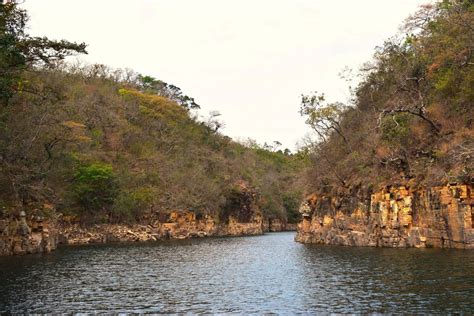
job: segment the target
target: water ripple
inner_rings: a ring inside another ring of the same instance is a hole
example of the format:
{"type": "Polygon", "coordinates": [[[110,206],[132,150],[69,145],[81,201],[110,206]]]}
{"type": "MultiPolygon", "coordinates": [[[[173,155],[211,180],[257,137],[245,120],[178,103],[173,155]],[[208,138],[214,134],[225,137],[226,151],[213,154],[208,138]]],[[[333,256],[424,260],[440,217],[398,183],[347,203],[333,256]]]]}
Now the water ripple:
{"type": "Polygon", "coordinates": [[[235,313],[255,314],[276,313],[284,314],[325,312],[344,313],[470,313],[474,308],[474,252],[455,250],[350,248],[295,244],[292,233],[279,233],[256,237],[191,240],[144,244],[130,244],[64,247],[51,254],[4,258],[0,258],[0,312],[120,312],[143,313],[235,313]]]}

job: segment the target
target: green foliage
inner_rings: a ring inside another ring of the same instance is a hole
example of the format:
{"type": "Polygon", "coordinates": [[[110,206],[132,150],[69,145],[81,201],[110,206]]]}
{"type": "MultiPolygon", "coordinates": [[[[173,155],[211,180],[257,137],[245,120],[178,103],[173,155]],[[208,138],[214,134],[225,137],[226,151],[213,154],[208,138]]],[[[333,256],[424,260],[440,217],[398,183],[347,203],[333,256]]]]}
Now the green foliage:
{"type": "Polygon", "coordinates": [[[256,207],[255,203],[257,199],[257,193],[254,191],[244,186],[240,185],[233,185],[224,192],[225,201],[222,205],[221,210],[219,214],[219,220],[222,222],[227,222],[231,216],[238,220],[240,222],[249,222],[251,219],[256,207]]]}
{"type": "Polygon", "coordinates": [[[140,88],[143,92],[148,93],[159,95],[167,98],[175,102],[183,107],[187,109],[198,109],[201,107],[195,102],[194,98],[184,95],[180,88],[176,86],[157,79],[150,76],[146,76],[138,75],[138,84],[140,88]]]}
{"type": "Polygon", "coordinates": [[[218,132],[223,123],[215,119],[220,115],[214,111],[207,122],[201,122],[188,110],[200,107],[193,98],[185,95],[180,88],[149,76],[144,76],[128,71],[114,70],[102,65],[79,66],[58,61],[71,54],[85,52],[85,45],[33,37],[24,33],[28,15],[13,3],[1,4],[0,28],[0,97],[7,106],[0,108],[0,202],[6,205],[20,205],[27,207],[44,202],[53,205],[64,214],[79,215],[84,222],[103,220],[116,222],[145,220],[151,214],[162,211],[192,209],[201,214],[235,216],[242,220],[249,220],[252,211],[248,208],[262,206],[271,216],[286,217],[281,196],[293,187],[299,186],[298,173],[308,165],[308,155],[293,154],[276,150],[281,144],[274,142],[274,146],[251,146],[240,144],[218,132]],[[249,192],[239,190],[234,187],[243,180],[247,183],[249,192]],[[71,179],[70,185],[65,185],[65,179],[71,179]],[[102,163],[78,163],[97,161],[102,163]]]}
{"type": "Polygon", "coordinates": [[[30,67],[34,65],[48,65],[57,60],[65,59],[63,58],[74,53],[86,53],[84,43],[80,44],[69,42],[64,40],[60,41],[54,41],[50,40],[45,37],[32,37],[25,33],[25,29],[28,17],[25,11],[18,8],[15,2],[1,3],[0,4],[0,101],[5,104],[18,91],[23,90],[23,86],[22,73],[30,67]]]}
{"type": "Polygon", "coordinates": [[[232,209],[233,194],[231,189],[241,180],[246,181],[249,187],[257,190],[266,200],[257,203],[270,215],[285,218],[285,212],[280,195],[294,187],[300,171],[307,166],[309,160],[307,155],[286,153],[256,145],[250,146],[239,144],[224,136],[210,130],[208,126],[192,118],[187,110],[165,97],[138,91],[133,84],[111,81],[103,74],[83,80],[86,73],[89,77],[91,71],[87,68],[69,73],[57,68],[45,71],[29,72],[28,77],[31,82],[40,82],[54,92],[62,95],[61,100],[53,99],[44,100],[40,96],[24,94],[12,100],[12,105],[35,104],[48,104],[48,107],[34,107],[29,111],[10,111],[4,123],[10,133],[0,134],[1,157],[11,157],[5,178],[0,178],[0,183],[5,185],[0,191],[0,199],[17,200],[24,196],[24,201],[48,199],[66,214],[79,205],[78,213],[87,223],[91,220],[128,221],[143,221],[147,215],[158,211],[191,209],[204,214],[219,215],[222,209],[229,210],[238,217],[247,218],[237,207],[232,209]],[[96,172],[98,176],[106,176],[98,166],[90,167],[81,165],[81,177],[77,173],[80,168],[74,167],[78,161],[106,161],[113,171],[110,181],[112,185],[105,185],[106,179],[96,182],[84,181],[89,173],[96,172]],[[19,197],[15,196],[14,189],[20,185],[27,192],[18,192],[19,197]],[[64,178],[74,179],[72,186],[64,186],[64,178]],[[13,186],[10,182],[11,177],[19,182],[13,186]],[[29,167],[24,168],[19,162],[29,167]]]}
{"type": "Polygon", "coordinates": [[[221,222],[227,222],[230,216],[238,218],[240,214],[239,213],[242,208],[241,205],[241,193],[239,189],[235,187],[230,187],[225,194],[225,201],[219,214],[219,218],[221,222]]]}
{"type": "Polygon", "coordinates": [[[436,90],[449,94],[452,90],[451,88],[453,84],[454,75],[452,70],[450,69],[443,69],[443,71],[438,71],[437,79],[435,83],[435,86],[436,90]]]}
{"type": "Polygon", "coordinates": [[[92,164],[79,167],[74,176],[72,190],[78,203],[84,212],[96,212],[109,209],[113,205],[114,201],[118,194],[118,189],[116,181],[116,177],[114,173],[111,165],[100,163],[94,163],[92,164]]]}
{"type": "Polygon", "coordinates": [[[346,194],[352,196],[356,193],[365,194],[380,186],[401,184],[433,186],[453,182],[473,183],[474,151],[473,119],[474,115],[474,55],[472,51],[474,35],[474,5],[472,1],[454,0],[443,0],[431,5],[424,6],[408,19],[403,29],[406,33],[393,37],[377,48],[373,59],[361,69],[361,81],[354,94],[354,107],[334,108],[325,103],[324,95],[303,96],[300,112],[318,135],[320,141],[309,147],[312,165],[307,171],[306,182],[309,190],[327,194],[346,194]]]}
{"type": "Polygon", "coordinates": [[[299,192],[294,192],[290,191],[290,192],[285,193],[282,198],[283,200],[283,205],[286,211],[288,224],[289,223],[296,223],[300,221],[301,217],[301,216],[299,212],[299,208],[301,200],[301,193],[299,192]]]}
{"type": "Polygon", "coordinates": [[[261,208],[265,217],[286,219],[286,215],[282,201],[278,198],[272,194],[265,194],[262,198],[261,208]]]}
{"type": "Polygon", "coordinates": [[[300,114],[306,117],[306,122],[318,135],[322,141],[326,141],[327,137],[331,137],[331,133],[335,132],[345,140],[340,123],[341,115],[345,109],[345,105],[339,102],[333,103],[325,103],[326,99],[324,94],[314,93],[310,95],[302,95],[301,100],[300,114]]]}
{"type": "Polygon", "coordinates": [[[19,76],[18,72],[24,69],[26,61],[17,44],[20,37],[24,35],[24,29],[27,18],[25,12],[17,9],[14,5],[6,4],[0,4],[0,87],[0,97],[3,102],[5,102],[13,95],[15,83],[19,80],[19,76]]]}
{"type": "Polygon", "coordinates": [[[382,131],[382,139],[387,142],[391,144],[404,144],[409,136],[409,123],[411,117],[407,114],[402,113],[384,117],[381,127],[382,131]]]}
{"type": "Polygon", "coordinates": [[[139,220],[141,215],[146,213],[152,207],[157,193],[155,188],[149,187],[139,187],[134,190],[130,192],[122,192],[115,200],[113,208],[113,216],[115,221],[134,221],[139,220]]]}

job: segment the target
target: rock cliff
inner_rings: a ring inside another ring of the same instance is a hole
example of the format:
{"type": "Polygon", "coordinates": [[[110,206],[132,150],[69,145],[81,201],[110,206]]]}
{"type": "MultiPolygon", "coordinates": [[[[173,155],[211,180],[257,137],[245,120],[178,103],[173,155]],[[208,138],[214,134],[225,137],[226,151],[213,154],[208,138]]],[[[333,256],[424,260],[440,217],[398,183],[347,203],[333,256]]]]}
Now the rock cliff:
{"type": "Polygon", "coordinates": [[[66,225],[60,228],[59,242],[66,244],[77,244],[119,242],[144,241],[153,241],[169,239],[184,239],[198,237],[256,235],[263,234],[262,217],[258,214],[254,215],[249,222],[240,222],[231,216],[227,222],[220,223],[210,216],[197,216],[195,212],[191,211],[174,211],[169,213],[165,220],[156,220],[147,225],[117,225],[110,224],[96,225],[82,229],[79,225],[66,225]]]}
{"type": "Polygon", "coordinates": [[[58,221],[37,219],[33,218],[27,220],[25,216],[0,220],[0,255],[16,255],[49,252],[55,249],[58,244],[81,244],[117,242],[153,241],[171,239],[184,239],[196,237],[257,235],[264,233],[263,217],[258,213],[253,215],[249,222],[240,222],[232,216],[225,222],[219,222],[209,215],[201,216],[192,211],[174,211],[169,213],[160,220],[153,221],[146,225],[102,224],[82,227],[81,225],[58,221]]]}
{"type": "Polygon", "coordinates": [[[13,255],[35,253],[49,252],[56,249],[58,232],[56,226],[52,221],[48,221],[38,216],[32,216],[27,218],[25,212],[19,212],[18,216],[8,217],[9,218],[3,217],[0,220],[0,255],[13,255]]]}
{"type": "MultiPolygon", "coordinates": [[[[170,239],[185,239],[194,237],[259,235],[264,233],[266,223],[256,202],[258,194],[241,181],[236,187],[233,196],[232,202],[220,216],[208,214],[203,214],[190,210],[162,211],[150,214],[139,224],[128,225],[122,224],[113,224],[81,225],[76,221],[63,218],[48,205],[50,218],[46,219],[35,214],[39,212],[32,211],[28,215],[23,211],[0,214],[0,255],[13,255],[48,252],[56,248],[57,244],[81,244],[115,242],[151,241],[170,239]]],[[[285,223],[275,221],[273,229],[280,227],[285,223]]]]}
{"type": "Polygon", "coordinates": [[[412,189],[404,186],[396,187],[389,187],[368,196],[361,195],[345,201],[335,197],[311,195],[302,204],[300,209],[303,219],[298,226],[296,240],[303,243],[314,243],[353,246],[394,247],[433,247],[474,249],[474,191],[472,185],[447,185],[440,187],[434,187],[426,189],[412,189]]]}

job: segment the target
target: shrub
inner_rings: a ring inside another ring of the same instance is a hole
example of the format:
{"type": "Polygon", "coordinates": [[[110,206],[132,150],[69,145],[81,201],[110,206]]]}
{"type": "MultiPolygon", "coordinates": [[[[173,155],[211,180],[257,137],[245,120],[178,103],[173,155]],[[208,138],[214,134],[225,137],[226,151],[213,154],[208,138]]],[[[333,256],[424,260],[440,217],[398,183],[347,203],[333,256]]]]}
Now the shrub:
{"type": "Polygon", "coordinates": [[[116,182],[116,178],[111,165],[100,163],[95,163],[88,165],[79,167],[74,176],[73,192],[78,203],[83,211],[92,211],[96,212],[102,210],[107,210],[113,205],[114,201],[118,194],[118,187],[116,182]]]}
{"type": "Polygon", "coordinates": [[[153,206],[155,192],[154,188],[143,187],[139,187],[132,191],[121,194],[116,198],[113,210],[113,219],[118,221],[129,220],[139,220],[141,216],[153,206]]]}

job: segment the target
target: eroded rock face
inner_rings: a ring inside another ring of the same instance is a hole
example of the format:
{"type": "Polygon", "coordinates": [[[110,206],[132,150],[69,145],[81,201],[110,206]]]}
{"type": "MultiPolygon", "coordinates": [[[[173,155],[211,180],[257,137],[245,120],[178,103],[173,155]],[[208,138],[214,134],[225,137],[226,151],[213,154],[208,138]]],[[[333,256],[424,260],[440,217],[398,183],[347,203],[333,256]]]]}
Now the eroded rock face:
{"type": "Polygon", "coordinates": [[[70,244],[104,243],[111,242],[155,241],[169,239],[185,239],[199,237],[257,235],[263,233],[261,216],[257,214],[252,217],[251,221],[243,223],[239,222],[232,217],[225,223],[220,223],[216,221],[210,216],[198,217],[193,211],[175,211],[170,213],[168,219],[163,222],[158,220],[154,221],[148,225],[122,225],[106,224],[83,228],[78,225],[66,225],[61,228],[61,232],[59,238],[60,242],[70,244]]]}
{"type": "Polygon", "coordinates": [[[26,219],[26,216],[23,212],[19,218],[4,218],[0,220],[0,255],[14,255],[49,252],[56,249],[58,235],[55,226],[39,218],[34,218],[26,219]]]}
{"type": "Polygon", "coordinates": [[[68,244],[80,244],[118,242],[151,241],[170,239],[184,239],[196,237],[258,235],[264,233],[264,221],[257,203],[258,193],[241,180],[236,185],[231,197],[229,208],[222,212],[225,216],[213,216],[206,214],[200,214],[190,210],[183,210],[152,213],[142,220],[145,224],[126,225],[112,224],[105,224],[82,227],[72,219],[56,213],[53,207],[48,204],[49,212],[56,220],[43,220],[31,213],[28,221],[24,212],[19,212],[17,216],[5,216],[0,213],[0,255],[7,255],[48,252],[56,248],[57,243],[68,244]]]}
{"type": "Polygon", "coordinates": [[[298,226],[296,240],[303,243],[315,243],[354,246],[395,247],[436,247],[474,249],[474,191],[471,185],[448,185],[421,190],[412,190],[406,187],[391,187],[371,195],[368,199],[360,198],[350,203],[340,203],[338,199],[330,197],[312,195],[302,204],[300,209],[303,219],[298,226]]]}
{"type": "Polygon", "coordinates": [[[225,222],[220,223],[208,215],[198,217],[194,211],[175,211],[170,213],[165,221],[156,220],[147,225],[129,225],[105,224],[82,227],[77,224],[60,223],[51,221],[40,221],[9,218],[0,220],[0,255],[17,255],[34,253],[49,252],[56,249],[57,244],[86,244],[95,243],[155,241],[169,239],[184,239],[197,237],[220,236],[232,236],[255,235],[263,234],[263,219],[260,213],[255,213],[248,222],[240,222],[232,216],[225,222]]]}

